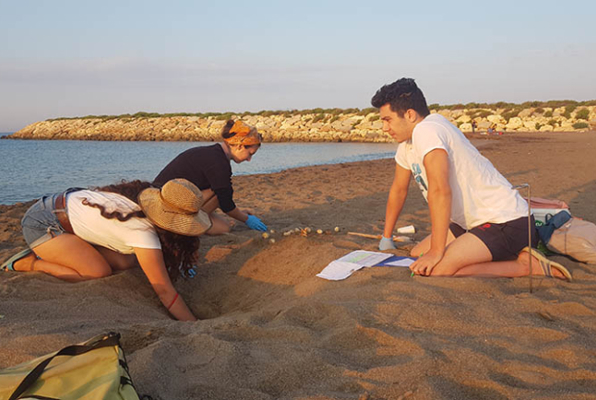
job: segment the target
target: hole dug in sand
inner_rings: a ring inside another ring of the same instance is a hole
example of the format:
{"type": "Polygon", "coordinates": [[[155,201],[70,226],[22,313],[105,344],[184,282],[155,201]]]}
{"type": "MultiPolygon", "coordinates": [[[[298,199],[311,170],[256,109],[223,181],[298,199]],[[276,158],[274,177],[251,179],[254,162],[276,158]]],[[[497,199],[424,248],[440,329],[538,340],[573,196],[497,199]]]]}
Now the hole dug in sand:
{"type": "Polygon", "coordinates": [[[200,319],[208,319],[236,313],[249,313],[255,311],[274,310],[278,311],[290,308],[298,299],[315,295],[329,283],[315,276],[330,262],[344,255],[347,250],[335,247],[331,240],[293,236],[281,239],[271,246],[258,240],[235,250],[229,247],[215,246],[205,254],[206,265],[199,267],[198,275],[189,286],[191,307],[200,319]]]}

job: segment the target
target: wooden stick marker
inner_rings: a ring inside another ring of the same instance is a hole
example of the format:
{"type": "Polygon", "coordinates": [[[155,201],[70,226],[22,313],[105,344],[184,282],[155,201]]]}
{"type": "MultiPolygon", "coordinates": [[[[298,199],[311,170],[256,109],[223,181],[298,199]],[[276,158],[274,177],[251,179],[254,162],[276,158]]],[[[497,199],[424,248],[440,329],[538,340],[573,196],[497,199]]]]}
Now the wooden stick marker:
{"type": "MultiPolygon", "coordinates": [[[[356,232],[348,232],[348,235],[363,237],[367,238],[380,240],[382,237],[382,235],[378,235],[368,234],[356,232]]],[[[413,240],[409,237],[405,236],[393,236],[393,238],[392,238],[394,242],[409,242],[413,240]]]]}

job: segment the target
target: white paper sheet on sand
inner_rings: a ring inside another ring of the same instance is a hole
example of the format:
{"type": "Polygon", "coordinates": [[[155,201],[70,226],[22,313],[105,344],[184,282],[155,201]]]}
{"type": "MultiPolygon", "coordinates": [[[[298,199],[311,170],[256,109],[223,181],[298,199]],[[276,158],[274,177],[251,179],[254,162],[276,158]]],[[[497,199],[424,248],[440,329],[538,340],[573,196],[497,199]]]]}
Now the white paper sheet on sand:
{"type": "Polygon", "coordinates": [[[317,276],[329,280],[342,280],[347,278],[354,272],[364,267],[381,266],[396,266],[407,267],[415,260],[407,257],[396,257],[391,254],[358,250],[350,253],[338,259],[333,261],[322,270],[317,276]]]}

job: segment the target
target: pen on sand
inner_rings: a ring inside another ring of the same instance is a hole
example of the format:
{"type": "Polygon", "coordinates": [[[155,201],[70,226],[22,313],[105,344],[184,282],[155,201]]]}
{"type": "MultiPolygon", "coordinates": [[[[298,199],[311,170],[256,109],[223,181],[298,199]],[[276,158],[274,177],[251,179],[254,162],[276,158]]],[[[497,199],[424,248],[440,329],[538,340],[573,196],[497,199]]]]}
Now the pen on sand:
{"type": "MultiPolygon", "coordinates": [[[[413,277],[414,277],[415,274],[414,271],[412,271],[410,276],[413,277]]],[[[423,256],[424,253],[421,253],[419,257],[419,258],[423,256]]]]}

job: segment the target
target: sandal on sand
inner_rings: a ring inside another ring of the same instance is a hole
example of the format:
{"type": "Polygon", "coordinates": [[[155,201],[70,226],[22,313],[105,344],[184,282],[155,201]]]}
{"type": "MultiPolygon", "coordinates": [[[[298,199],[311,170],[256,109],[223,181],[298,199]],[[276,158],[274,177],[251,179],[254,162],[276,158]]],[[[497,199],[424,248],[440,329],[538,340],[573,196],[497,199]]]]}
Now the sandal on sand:
{"type": "Polygon", "coordinates": [[[3,271],[15,271],[14,267],[14,263],[32,253],[32,251],[29,247],[25,249],[16,254],[11,257],[0,266],[0,270],[3,271]]]}
{"type": "Polygon", "coordinates": [[[534,257],[539,260],[540,267],[541,267],[546,277],[553,277],[552,270],[553,269],[557,270],[563,274],[564,278],[568,281],[572,281],[572,276],[570,272],[562,265],[553,261],[547,259],[542,252],[538,250],[533,248],[526,247],[520,251],[523,252],[529,252],[534,257]]]}

